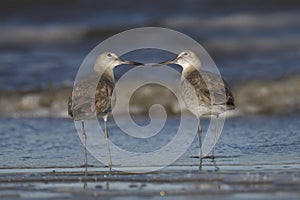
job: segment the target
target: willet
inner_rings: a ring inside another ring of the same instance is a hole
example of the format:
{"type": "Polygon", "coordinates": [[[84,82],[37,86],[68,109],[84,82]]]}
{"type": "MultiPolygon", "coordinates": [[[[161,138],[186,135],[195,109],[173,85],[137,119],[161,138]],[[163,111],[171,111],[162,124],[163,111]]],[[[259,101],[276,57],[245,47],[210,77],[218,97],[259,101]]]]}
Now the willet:
{"type": "Polygon", "coordinates": [[[193,51],[189,50],[183,51],[173,60],[163,62],[154,66],[158,66],[172,64],[176,64],[182,67],[181,84],[181,91],[183,99],[187,108],[197,117],[198,121],[198,126],[197,131],[199,140],[200,152],[199,157],[201,161],[203,157],[202,150],[202,131],[200,123],[200,117],[207,115],[212,115],[216,117],[216,125],[215,130],[213,147],[212,154],[212,159],[216,158],[215,157],[215,147],[219,129],[218,119],[219,115],[227,110],[231,110],[235,108],[233,96],[226,81],[215,74],[207,71],[201,70],[201,62],[197,55],[193,51]]]}
{"type": "Polygon", "coordinates": [[[84,144],[84,155],[85,175],[87,175],[87,168],[88,164],[87,159],[87,150],[86,146],[87,136],[85,132],[84,121],[90,119],[94,119],[98,117],[102,117],[104,124],[105,138],[107,146],[107,150],[109,161],[109,171],[111,171],[112,165],[109,143],[109,136],[108,132],[107,123],[108,116],[112,109],[115,103],[115,96],[113,95],[113,91],[115,86],[115,82],[113,70],[116,66],[124,64],[131,65],[144,65],[140,63],[122,60],[115,54],[110,52],[106,52],[99,55],[94,66],[94,74],[86,78],[79,82],[74,86],[72,94],[69,98],[68,107],[68,113],[74,120],[79,121],[80,119],[82,126],[82,136],[84,144]]]}

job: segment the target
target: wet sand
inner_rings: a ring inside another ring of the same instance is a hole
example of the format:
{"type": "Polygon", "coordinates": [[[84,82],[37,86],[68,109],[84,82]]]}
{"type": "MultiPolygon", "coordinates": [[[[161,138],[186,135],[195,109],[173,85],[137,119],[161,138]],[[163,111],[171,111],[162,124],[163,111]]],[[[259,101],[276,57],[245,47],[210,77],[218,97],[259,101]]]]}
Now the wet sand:
{"type": "Polygon", "coordinates": [[[210,160],[205,160],[204,163],[205,170],[199,171],[197,166],[177,167],[171,166],[157,172],[144,174],[132,174],[113,171],[110,175],[107,172],[107,168],[90,169],[88,176],[83,176],[83,168],[73,168],[72,170],[64,168],[56,169],[52,168],[34,169],[0,169],[0,195],[1,199],[31,199],[35,198],[42,199],[87,199],[103,197],[111,199],[118,199],[121,197],[127,199],[137,198],[142,199],[155,199],[161,196],[178,199],[199,199],[200,197],[212,199],[279,199],[283,198],[298,199],[300,195],[298,189],[300,185],[300,174],[299,170],[269,170],[267,171],[255,170],[245,172],[241,171],[222,170],[220,171],[212,164],[210,160]],[[18,171],[18,173],[12,172],[18,171]]]}

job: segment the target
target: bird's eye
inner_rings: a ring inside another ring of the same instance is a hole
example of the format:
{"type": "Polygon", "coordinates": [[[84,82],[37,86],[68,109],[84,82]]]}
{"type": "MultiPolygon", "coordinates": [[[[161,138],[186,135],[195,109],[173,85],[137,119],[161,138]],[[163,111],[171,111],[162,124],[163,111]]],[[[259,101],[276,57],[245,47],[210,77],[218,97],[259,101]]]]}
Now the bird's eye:
{"type": "Polygon", "coordinates": [[[186,52],[182,55],[187,56],[189,54],[186,52]]]}
{"type": "Polygon", "coordinates": [[[111,57],[113,56],[109,53],[108,55],[107,53],[107,57],[111,57]]]}

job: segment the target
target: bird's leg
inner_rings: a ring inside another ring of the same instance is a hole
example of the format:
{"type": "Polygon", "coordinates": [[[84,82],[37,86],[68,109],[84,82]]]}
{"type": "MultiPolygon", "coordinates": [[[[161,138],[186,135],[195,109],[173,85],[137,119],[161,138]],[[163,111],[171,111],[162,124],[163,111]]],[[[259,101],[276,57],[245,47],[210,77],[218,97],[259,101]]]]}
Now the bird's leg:
{"type": "Polygon", "coordinates": [[[199,169],[199,171],[202,171],[203,159],[200,158],[199,169]]]}
{"type": "Polygon", "coordinates": [[[84,125],[84,121],[82,121],[82,136],[84,144],[84,158],[85,172],[85,176],[87,176],[87,169],[88,165],[87,156],[87,146],[86,148],[87,140],[87,136],[85,132],[84,125]]]}
{"type": "Polygon", "coordinates": [[[103,117],[104,123],[105,134],[105,138],[107,146],[107,150],[109,159],[109,163],[108,168],[109,166],[109,172],[111,172],[112,166],[112,162],[110,149],[109,138],[107,124],[107,120],[108,116],[107,115],[103,117]]]}
{"type": "Polygon", "coordinates": [[[197,130],[199,142],[200,150],[200,154],[199,157],[201,161],[203,157],[202,148],[202,131],[200,123],[200,117],[198,117],[198,123],[197,130]]]}
{"type": "Polygon", "coordinates": [[[215,171],[219,171],[220,169],[217,164],[215,160],[212,160],[213,164],[215,168],[215,171]]]}
{"type": "Polygon", "coordinates": [[[219,131],[219,115],[217,115],[216,118],[216,124],[214,138],[213,145],[212,154],[212,158],[214,161],[215,157],[215,148],[216,144],[219,131]]]}

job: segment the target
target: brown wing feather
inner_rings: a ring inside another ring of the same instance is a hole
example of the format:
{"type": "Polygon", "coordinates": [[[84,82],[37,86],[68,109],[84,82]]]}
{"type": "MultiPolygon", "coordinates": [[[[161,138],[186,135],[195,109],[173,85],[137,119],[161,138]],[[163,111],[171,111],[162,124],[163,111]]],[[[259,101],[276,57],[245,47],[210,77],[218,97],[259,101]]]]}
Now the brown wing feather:
{"type": "Polygon", "coordinates": [[[188,74],[185,78],[191,85],[195,90],[197,97],[203,104],[207,104],[207,106],[210,106],[211,99],[210,97],[210,93],[204,80],[197,70],[195,70],[188,74]]]}
{"type": "Polygon", "coordinates": [[[113,78],[105,76],[105,73],[98,82],[99,77],[92,75],[84,79],[79,82],[74,86],[73,91],[69,98],[68,107],[68,114],[76,120],[80,120],[94,118],[102,114],[105,114],[111,110],[111,103],[114,86],[114,82],[113,78]],[[97,85],[94,83],[98,81],[97,85]]]}
{"type": "Polygon", "coordinates": [[[106,76],[102,76],[101,79],[100,79],[96,89],[95,100],[96,109],[97,115],[100,115],[102,113],[104,114],[111,111],[112,107],[114,104],[113,91],[115,84],[112,78],[106,76]]]}
{"type": "Polygon", "coordinates": [[[189,82],[195,89],[197,93],[198,98],[201,99],[203,103],[211,102],[211,98],[213,98],[213,105],[226,105],[228,110],[229,109],[234,109],[234,99],[231,91],[227,83],[224,79],[222,79],[217,75],[207,71],[200,71],[201,73],[200,74],[198,70],[194,70],[191,72],[185,77],[189,82]],[[225,98],[224,95],[224,91],[225,93],[225,98]],[[209,94],[212,93],[212,95],[209,94]]]}
{"type": "Polygon", "coordinates": [[[73,117],[72,104],[72,92],[69,96],[68,101],[68,115],[71,117],[73,117]]]}
{"type": "Polygon", "coordinates": [[[234,109],[235,107],[234,98],[232,93],[227,82],[223,79],[223,81],[225,85],[226,100],[226,104],[228,109],[234,109]]]}

